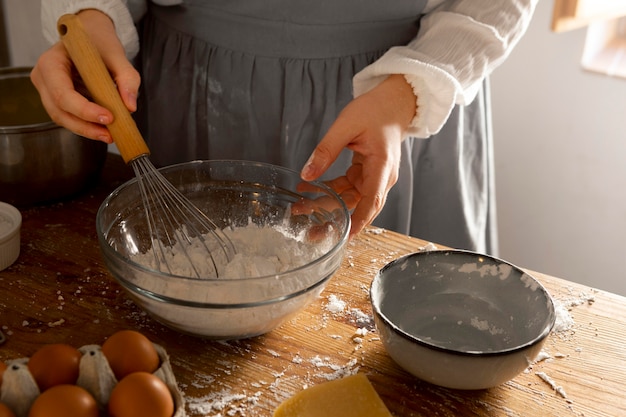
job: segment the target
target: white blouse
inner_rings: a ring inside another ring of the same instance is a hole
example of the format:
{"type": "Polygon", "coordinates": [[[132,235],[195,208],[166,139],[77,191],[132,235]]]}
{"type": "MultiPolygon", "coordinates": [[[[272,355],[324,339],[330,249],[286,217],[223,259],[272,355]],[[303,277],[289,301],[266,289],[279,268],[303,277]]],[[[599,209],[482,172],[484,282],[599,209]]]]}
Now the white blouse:
{"type": "MultiPolygon", "coordinates": [[[[538,0],[428,0],[417,37],[406,46],[393,47],[379,59],[356,74],[353,80],[354,96],[358,96],[370,90],[391,74],[403,74],[412,87],[417,98],[417,113],[411,124],[408,134],[417,137],[426,138],[438,132],[442,128],[455,104],[468,104],[474,99],[484,78],[505,60],[527,29],[538,0]]],[[[58,40],[56,22],[61,15],[90,8],[101,10],[112,19],[129,58],[135,57],[139,50],[138,35],[134,24],[147,10],[147,0],[56,0],[42,2],[42,21],[44,36],[51,44],[58,40]]],[[[159,5],[181,4],[184,0],[150,0],[159,5]]]]}

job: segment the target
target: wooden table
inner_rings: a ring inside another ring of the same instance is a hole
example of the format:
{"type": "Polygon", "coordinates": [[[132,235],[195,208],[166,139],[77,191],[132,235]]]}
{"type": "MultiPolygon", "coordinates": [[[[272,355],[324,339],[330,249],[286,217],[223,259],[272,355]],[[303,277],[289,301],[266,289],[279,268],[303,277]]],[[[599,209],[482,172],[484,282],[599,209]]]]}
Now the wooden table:
{"type": "Polygon", "coordinates": [[[104,197],[133,174],[117,156],[110,154],[101,181],[95,187],[72,200],[39,207],[22,209],[23,220],[21,253],[17,263],[0,273],[0,328],[8,339],[0,347],[0,360],[28,357],[42,344],[64,342],[78,347],[88,344],[101,344],[108,335],[122,328],[137,329],[167,349],[181,390],[186,398],[188,416],[269,416],[280,402],[305,387],[356,372],[366,373],[394,416],[626,416],[626,351],[623,340],[626,328],[626,298],[542,274],[533,273],[549,290],[560,305],[567,306],[574,323],[570,329],[552,334],[544,348],[547,358],[536,363],[512,381],[494,389],[472,392],[449,390],[424,383],[404,372],[386,354],[373,326],[368,291],[372,277],[380,267],[399,256],[420,250],[428,242],[387,231],[369,229],[349,244],[348,256],[318,301],[278,329],[266,335],[248,340],[224,342],[205,340],[179,334],[152,320],[128,299],[103,265],[95,233],[95,214],[104,197]],[[332,313],[328,301],[334,297],[346,303],[344,311],[332,313]],[[362,327],[370,331],[362,336],[356,334],[362,327]]]}

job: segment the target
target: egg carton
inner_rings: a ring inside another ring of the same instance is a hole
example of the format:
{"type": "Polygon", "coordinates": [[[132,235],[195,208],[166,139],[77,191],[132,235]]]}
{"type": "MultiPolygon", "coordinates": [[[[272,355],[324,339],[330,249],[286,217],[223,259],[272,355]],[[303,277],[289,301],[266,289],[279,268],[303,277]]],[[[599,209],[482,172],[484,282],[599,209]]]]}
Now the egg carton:
{"type": "MultiPolygon", "coordinates": [[[[111,392],[118,381],[111,368],[99,345],[86,345],[78,349],[82,355],[80,360],[79,375],[76,385],[85,389],[93,395],[101,412],[106,409],[111,392]]],[[[7,368],[4,372],[0,389],[0,402],[4,403],[14,412],[17,417],[27,417],[32,404],[40,393],[39,389],[27,366],[28,358],[21,358],[6,362],[7,368]]],[[[163,347],[153,343],[160,359],[160,366],[153,374],[158,377],[167,385],[174,400],[175,412],[172,417],[186,417],[184,398],[176,382],[167,353],[163,347]]]]}

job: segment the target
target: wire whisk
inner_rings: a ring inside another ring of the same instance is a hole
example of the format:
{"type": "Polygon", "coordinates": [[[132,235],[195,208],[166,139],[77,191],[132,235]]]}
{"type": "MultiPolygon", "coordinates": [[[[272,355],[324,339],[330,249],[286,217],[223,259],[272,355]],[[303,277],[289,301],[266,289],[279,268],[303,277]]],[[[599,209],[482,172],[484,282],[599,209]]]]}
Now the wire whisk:
{"type": "Polygon", "coordinates": [[[149,150],[130,113],[125,106],[109,73],[98,51],[89,38],[78,16],[69,14],[59,18],[57,26],[62,41],[94,101],[112,112],[114,116],[114,122],[107,126],[124,161],[133,168],[141,194],[143,207],[151,242],[149,266],[162,272],[174,275],[202,278],[210,278],[219,277],[219,269],[232,260],[236,253],[236,249],[227,234],[158,171],[149,159],[149,150]]]}

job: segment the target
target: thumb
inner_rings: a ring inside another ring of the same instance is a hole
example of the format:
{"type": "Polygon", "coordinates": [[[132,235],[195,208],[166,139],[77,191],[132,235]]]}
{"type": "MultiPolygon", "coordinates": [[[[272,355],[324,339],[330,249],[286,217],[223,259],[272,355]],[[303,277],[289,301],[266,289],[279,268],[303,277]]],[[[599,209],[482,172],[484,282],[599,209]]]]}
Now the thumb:
{"type": "Polygon", "coordinates": [[[78,14],[91,40],[97,48],[117,87],[122,100],[131,113],[136,110],[136,102],[137,94],[140,82],[140,75],[126,56],[124,48],[115,31],[115,26],[109,17],[100,11],[93,9],[86,9],[79,12],[78,14]]]}

